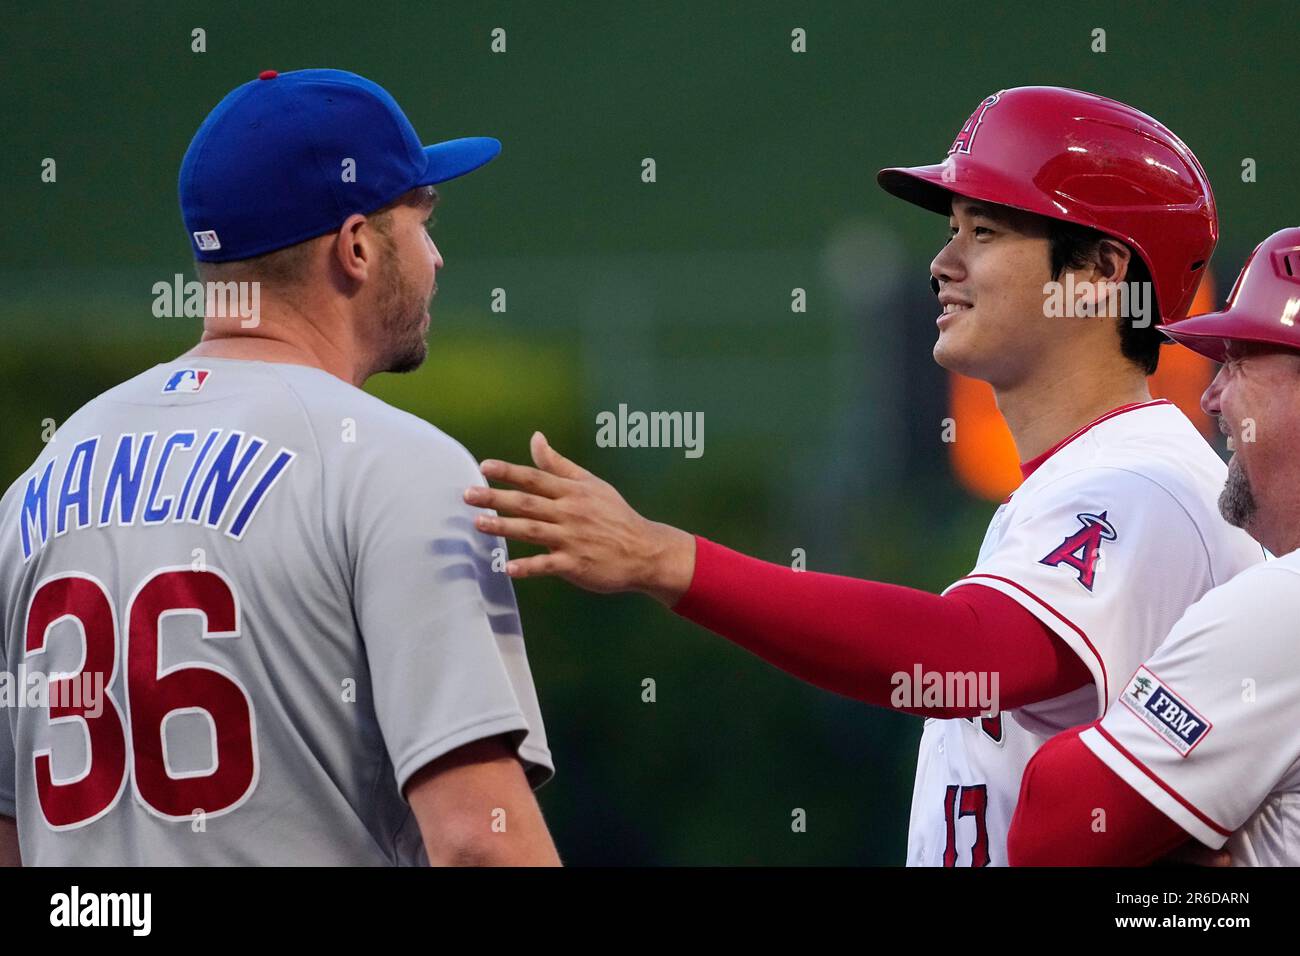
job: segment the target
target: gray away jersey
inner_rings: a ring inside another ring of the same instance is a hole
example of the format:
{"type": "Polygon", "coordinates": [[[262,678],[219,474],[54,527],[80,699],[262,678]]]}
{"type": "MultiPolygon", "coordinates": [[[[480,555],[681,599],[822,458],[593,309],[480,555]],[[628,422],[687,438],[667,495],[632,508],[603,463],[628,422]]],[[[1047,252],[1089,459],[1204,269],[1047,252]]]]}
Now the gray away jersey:
{"type": "Polygon", "coordinates": [[[419,829],[400,791],[413,773],[439,756],[476,739],[508,734],[534,787],[553,773],[510,580],[499,571],[502,542],[477,532],[462,490],[483,481],[468,451],[437,429],[315,368],[206,358],[159,365],[96,398],[71,417],[0,502],[0,610],[4,624],[0,688],[7,724],[0,732],[0,813],[17,816],[23,862],[37,865],[413,864],[425,861],[419,829]]]}

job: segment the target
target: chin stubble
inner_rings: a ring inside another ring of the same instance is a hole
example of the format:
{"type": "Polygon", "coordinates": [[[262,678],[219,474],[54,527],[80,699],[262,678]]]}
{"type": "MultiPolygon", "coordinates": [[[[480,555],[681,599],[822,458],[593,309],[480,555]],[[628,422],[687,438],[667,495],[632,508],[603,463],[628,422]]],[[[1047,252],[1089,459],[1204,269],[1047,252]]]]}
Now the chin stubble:
{"type": "Polygon", "coordinates": [[[398,373],[410,372],[418,368],[427,356],[428,347],[424,336],[423,325],[429,302],[410,285],[401,272],[394,243],[388,250],[386,269],[386,287],[380,310],[381,326],[390,351],[382,370],[398,373]]]}
{"type": "Polygon", "coordinates": [[[1218,501],[1218,505],[1221,515],[1229,524],[1244,529],[1253,519],[1257,511],[1257,503],[1245,472],[1235,456],[1229,463],[1227,480],[1218,501]]]}

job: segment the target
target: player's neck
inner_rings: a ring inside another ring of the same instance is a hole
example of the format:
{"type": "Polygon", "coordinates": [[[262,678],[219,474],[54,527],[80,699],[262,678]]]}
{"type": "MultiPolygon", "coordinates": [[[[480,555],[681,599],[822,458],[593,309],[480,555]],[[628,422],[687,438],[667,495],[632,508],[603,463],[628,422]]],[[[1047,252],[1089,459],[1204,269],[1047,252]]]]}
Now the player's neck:
{"type": "Polygon", "coordinates": [[[1021,462],[1030,461],[1114,408],[1151,400],[1146,378],[1126,363],[1124,367],[1107,371],[1081,363],[1071,365],[1063,374],[1059,367],[1046,368],[1013,387],[995,389],[997,404],[1012,434],[1021,462]]]}
{"type": "Polygon", "coordinates": [[[1256,507],[1250,518],[1243,529],[1272,554],[1279,557],[1300,549],[1300,502],[1292,501],[1292,496],[1288,494],[1283,501],[1271,500],[1276,496],[1264,495],[1256,496],[1256,507]]]}
{"type": "Polygon", "coordinates": [[[370,371],[356,360],[359,350],[346,334],[347,324],[342,322],[333,335],[317,323],[303,320],[298,316],[277,316],[264,309],[262,319],[256,328],[242,328],[234,319],[222,318],[205,320],[204,332],[198,344],[186,353],[186,357],[207,357],[301,365],[317,368],[360,388],[370,371]]]}

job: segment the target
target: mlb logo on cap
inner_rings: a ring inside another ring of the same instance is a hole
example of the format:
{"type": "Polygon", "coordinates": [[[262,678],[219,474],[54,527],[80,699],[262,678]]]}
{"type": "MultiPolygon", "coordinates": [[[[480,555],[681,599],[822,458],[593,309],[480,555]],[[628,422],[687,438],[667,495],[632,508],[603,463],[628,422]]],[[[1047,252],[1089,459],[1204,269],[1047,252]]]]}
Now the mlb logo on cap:
{"type": "Polygon", "coordinates": [[[200,391],[211,371],[205,369],[185,368],[174,371],[162,388],[162,393],[191,393],[200,391]]]}
{"type": "Polygon", "coordinates": [[[222,247],[216,232],[211,230],[193,232],[193,235],[197,249],[204,251],[213,251],[218,250],[222,247]]]}

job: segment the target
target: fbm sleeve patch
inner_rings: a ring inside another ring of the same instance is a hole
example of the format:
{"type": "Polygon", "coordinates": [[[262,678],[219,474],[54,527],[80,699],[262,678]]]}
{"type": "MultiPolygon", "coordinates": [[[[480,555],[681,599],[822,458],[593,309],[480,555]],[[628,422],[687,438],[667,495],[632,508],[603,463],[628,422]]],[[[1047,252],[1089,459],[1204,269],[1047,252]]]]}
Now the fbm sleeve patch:
{"type": "Polygon", "coordinates": [[[1131,711],[1183,757],[1187,756],[1212,728],[1210,723],[1181,699],[1150,670],[1143,666],[1137,670],[1120,698],[1131,711]]]}

